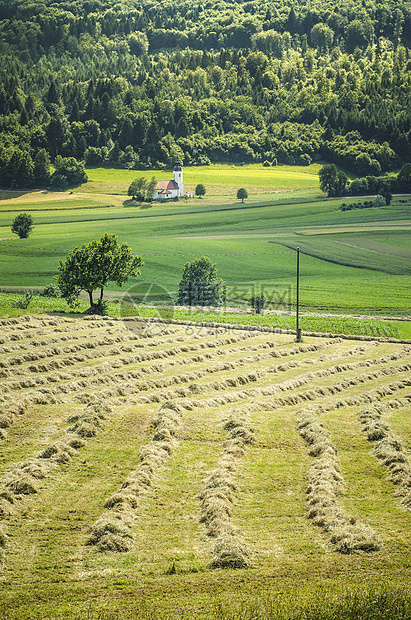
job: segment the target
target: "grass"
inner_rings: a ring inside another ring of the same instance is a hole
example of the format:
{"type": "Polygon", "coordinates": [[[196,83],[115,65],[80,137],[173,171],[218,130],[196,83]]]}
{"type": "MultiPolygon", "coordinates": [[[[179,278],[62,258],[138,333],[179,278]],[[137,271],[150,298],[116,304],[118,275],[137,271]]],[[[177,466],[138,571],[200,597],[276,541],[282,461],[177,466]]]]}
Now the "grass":
{"type": "MultiPolygon", "coordinates": [[[[149,176],[153,171],[142,172],[101,168],[88,170],[93,181],[73,192],[45,193],[3,192],[0,208],[0,258],[3,266],[0,281],[2,287],[42,287],[53,280],[59,263],[74,247],[99,237],[106,232],[117,234],[120,241],[127,241],[135,253],[142,255],[145,263],[139,280],[130,280],[125,292],[128,297],[144,299],[149,303],[169,301],[175,297],[182,270],[186,262],[202,255],[210,256],[218,265],[219,274],[229,285],[228,296],[231,305],[242,305],[262,287],[272,295],[276,308],[290,309],[295,303],[295,249],[300,246],[301,258],[300,302],[302,309],[350,314],[407,315],[411,306],[409,280],[410,248],[410,197],[395,197],[390,207],[340,212],[341,199],[325,199],[317,189],[319,164],[304,168],[284,166],[268,169],[259,165],[241,166],[217,165],[187,168],[184,172],[189,188],[200,179],[208,186],[209,192],[205,199],[191,199],[168,204],[134,204],[126,195],[130,179],[142,174],[149,176]],[[10,227],[15,214],[22,211],[33,213],[35,227],[29,238],[22,240],[11,234],[10,227]],[[234,198],[236,183],[243,183],[245,177],[255,189],[244,204],[234,198]]],[[[117,295],[124,291],[111,284],[109,293],[117,295]]],[[[163,171],[160,176],[167,178],[171,172],[163,171]]]]}
{"type": "MultiPolygon", "coordinates": [[[[264,168],[261,164],[243,165],[245,166],[213,164],[213,165],[184,168],[184,181],[185,191],[194,192],[197,183],[203,183],[206,188],[207,195],[220,196],[230,196],[235,199],[238,187],[242,186],[254,194],[275,193],[284,190],[304,188],[318,188],[318,172],[321,166],[317,163],[306,167],[286,166],[281,166],[270,168],[264,168]]],[[[159,180],[172,178],[172,171],[142,171],[116,170],[108,168],[88,168],[87,172],[89,179],[88,183],[81,186],[79,191],[89,193],[125,194],[128,187],[134,179],[141,177],[151,178],[153,176],[159,180]]]]}
{"type": "MultiPolygon", "coordinates": [[[[214,322],[232,325],[257,326],[274,329],[294,330],[296,326],[295,312],[290,312],[286,314],[276,314],[268,313],[258,314],[211,309],[182,308],[178,306],[168,307],[123,303],[118,300],[108,302],[108,315],[115,317],[127,317],[132,316],[171,319],[198,323],[205,322],[214,322]]],[[[411,339],[411,326],[409,321],[382,320],[359,317],[300,315],[299,325],[304,332],[317,332],[353,335],[411,339]]],[[[85,312],[90,304],[84,299],[79,301],[77,307],[73,308],[69,306],[65,300],[34,295],[31,300],[28,309],[17,308],[19,301],[23,299],[25,295],[18,293],[0,293],[0,316],[21,316],[28,313],[63,314],[75,316],[85,312]]]]}
{"type": "Polygon", "coordinates": [[[409,459],[410,434],[409,369],[411,358],[407,344],[304,336],[304,344],[296,344],[294,335],[211,328],[175,323],[148,323],[145,330],[133,331],[131,321],[110,318],[53,316],[41,314],[1,320],[1,407],[12,416],[1,445],[0,486],[25,475],[38,492],[24,495],[12,484],[9,491],[16,497],[10,517],[0,516],[6,563],[1,576],[0,617],[10,620],[77,618],[158,619],[197,618],[352,619],[357,617],[398,620],[410,617],[409,566],[411,547],[410,516],[356,419],[361,409],[382,401],[381,417],[398,437],[409,459]],[[307,473],[317,458],[297,427],[300,411],[312,405],[330,443],[338,456],[343,488],[337,499],[342,511],[373,529],[383,543],[382,549],[345,555],[330,549],[329,534],[307,517],[307,473]],[[221,539],[206,535],[202,513],[223,509],[228,516],[221,539]],[[101,548],[86,543],[95,534],[104,539],[101,548]],[[158,450],[170,440],[170,450],[159,458],[158,450]],[[144,470],[151,480],[141,493],[144,470]],[[226,567],[244,558],[243,568],[226,567]],[[215,552],[219,556],[218,568],[212,568],[215,552]],[[106,545],[121,552],[103,551],[106,545]]]}

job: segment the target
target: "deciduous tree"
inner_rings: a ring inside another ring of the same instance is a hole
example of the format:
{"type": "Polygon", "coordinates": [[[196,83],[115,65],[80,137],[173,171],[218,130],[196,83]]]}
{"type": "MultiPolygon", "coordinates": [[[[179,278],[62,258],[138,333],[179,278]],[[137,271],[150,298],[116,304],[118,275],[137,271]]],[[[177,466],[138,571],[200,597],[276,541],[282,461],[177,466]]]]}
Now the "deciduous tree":
{"type": "Polygon", "coordinates": [[[130,185],[128,189],[128,195],[133,197],[133,199],[137,199],[141,201],[144,200],[145,192],[147,185],[147,179],[144,177],[139,177],[133,181],[130,185]]]}
{"type": "Polygon", "coordinates": [[[33,219],[31,215],[26,213],[21,214],[17,215],[13,222],[11,230],[21,238],[27,238],[32,230],[33,228],[33,219]]]}
{"type": "Polygon", "coordinates": [[[243,204],[245,199],[248,197],[248,193],[246,189],[244,188],[239,188],[237,192],[237,199],[241,199],[242,201],[243,204]]]}
{"type": "Polygon", "coordinates": [[[102,300],[104,289],[111,280],[121,287],[131,276],[136,276],[140,274],[139,268],[143,265],[142,257],[138,255],[132,255],[130,246],[126,243],[119,245],[116,235],[106,233],[101,239],[92,241],[80,247],[75,247],[65,260],[60,260],[58,268],[60,272],[56,277],[62,296],[70,302],[75,301],[82,289],[88,292],[90,303],[89,312],[98,312],[98,307],[102,300]],[[93,291],[100,288],[100,296],[99,301],[96,306],[93,301],[93,291]]]}
{"type": "Polygon", "coordinates": [[[226,284],[222,279],[217,276],[217,269],[216,264],[211,262],[210,258],[202,256],[202,258],[186,263],[184,267],[181,280],[179,285],[178,302],[181,305],[195,306],[197,305],[204,306],[217,306],[223,304],[226,298],[226,284]]]}
{"type": "Polygon", "coordinates": [[[206,190],[205,186],[202,183],[198,183],[195,189],[195,195],[199,197],[200,198],[206,194],[206,190]]]}

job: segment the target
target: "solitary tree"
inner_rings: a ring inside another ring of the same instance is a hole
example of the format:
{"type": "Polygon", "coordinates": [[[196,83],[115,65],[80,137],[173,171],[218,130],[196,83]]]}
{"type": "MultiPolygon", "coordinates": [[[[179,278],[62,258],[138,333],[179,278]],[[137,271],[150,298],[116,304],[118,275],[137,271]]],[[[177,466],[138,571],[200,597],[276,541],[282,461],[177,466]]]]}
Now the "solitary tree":
{"type": "Polygon", "coordinates": [[[11,230],[21,238],[27,238],[32,230],[33,228],[33,219],[31,215],[26,213],[21,214],[17,215],[13,222],[11,230]]]}
{"type": "Polygon", "coordinates": [[[217,266],[207,257],[204,257],[185,264],[179,286],[178,299],[178,304],[191,306],[198,305],[221,305],[226,300],[226,284],[222,279],[217,276],[217,266]]]}
{"type": "Polygon", "coordinates": [[[95,240],[80,247],[75,247],[65,260],[60,260],[58,269],[61,273],[55,276],[61,291],[61,296],[71,303],[76,300],[81,290],[85,290],[89,294],[90,308],[88,312],[97,314],[103,298],[103,292],[109,281],[114,281],[119,287],[131,277],[141,274],[139,269],[143,264],[142,256],[132,255],[130,246],[126,243],[119,245],[116,235],[106,233],[99,241],[95,240]],[[93,291],[100,288],[100,296],[96,306],[93,301],[93,291]]]}
{"type": "Polygon", "coordinates": [[[248,193],[246,189],[244,188],[239,188],[237,192],[237,199],[241,199],[242,201],[243,204],[245,199],[248,197],[248,193]]]}
{"type": "Polygon", "coordinates": [[[205,186],[202,183],[198,183],[195,189],[195,195],[199,197],[200,198],[206,194],[206,190],[205,186]]]}
{"type": "Polygon", "coordinates": [[[146,187],[147,187],[147,179],[144,177],[139,177],[133,181],[130,185],[128,189],[128,195],[133,197],[131,198],[136,199],[141,201],[144,200],[146,187]]]}

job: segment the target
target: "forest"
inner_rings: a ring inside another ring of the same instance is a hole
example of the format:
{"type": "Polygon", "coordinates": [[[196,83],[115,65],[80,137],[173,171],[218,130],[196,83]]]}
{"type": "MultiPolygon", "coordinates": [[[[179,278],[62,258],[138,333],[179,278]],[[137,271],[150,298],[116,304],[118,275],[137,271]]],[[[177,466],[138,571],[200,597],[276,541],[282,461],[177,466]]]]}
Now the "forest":
{"type": "Polygon", "coordinates": [[[85,167],[104,165],[133,169],[164,169],[180,157],[184,165],[202,165],[213,162],[309,165],[313,161],[329,161],[361,177],[382,175],[411,161],[411,0],[315,0],[311,2],[284,0],[188,0],[184,3],[165,0],[70,0],[64,1],[0,0],[0,179],[3,187],[45,187],[64,188],[86,181],[85,167]]]}

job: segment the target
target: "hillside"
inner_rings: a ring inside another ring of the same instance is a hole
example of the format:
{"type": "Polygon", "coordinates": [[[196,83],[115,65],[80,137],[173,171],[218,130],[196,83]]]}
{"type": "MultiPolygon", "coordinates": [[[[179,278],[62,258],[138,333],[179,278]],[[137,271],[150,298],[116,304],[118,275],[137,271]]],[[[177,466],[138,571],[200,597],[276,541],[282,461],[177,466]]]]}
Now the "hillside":
{"type": "Polygon", "coordinates": [[[377,3],[371,0],[330,3],[325,0],[307,2],[202,2],[195,0],[179,4],[152,0],[137,2],[90,1],[30,3],[25,0],[0,1],[0,174],[3,187],[52,186],[58,188],[80,184],[85,171],[77,162],[134,169],[165,168],[179,156],[185,165],[198,165],[212,162],[261,162],[305,165],[323,159],[337,163],[361,176],[381,174],[411,160],[410,115],[410,87],[411,1],[377,3]]]}
{"type": "Polygon", "coordinates": [[[11,620],[27,618],[252,618],[252,609],[274,614],[275,605],[299,586],[298,601],[320,596],[324,606],[329,592],[334,597],[387,583],[409,589],[411,540],[410,513],[411,433],[410,346],[400,342],[307,337],[298,345],[291,334],[160,320],[28,317],[1,320],[1,481],[2,617],[11,620]]]}
{"type": "MultiPolygon", "coordinates": [[[[73,248],[100,237],[106,232],[118,235],[119,241],[128,243],[134,253],[142,256],[144,261],[140,277],[131,279],[121,288],[110,282],[107,297],[139,303],[175,305],[181,276],[185,263],[205,255],[217,264],[219,276],[227,282],[228,304],[234,307],[248,305],[254,291],[265,291],[268,309],[286,311],[295,310],[296,246],[301,249],[300,305],[303,310],[325,313],[408,316],[411,305],[409,280],[411,260],[410,219],[410,196],[395,196],[390,205],[341,211],[342,199],[325,199],[315,187],[316,165],[301,169],[289,166],[266,168],[260,165],[232,167],[213,166],[184,168],[185,185],[191,190],[199,182],[205,182],[207,190],[206,197],[152,205],[135,203],[124,195],[134,175],[148,175],[142,171],[92,170],[90,183],[83,185],[80,192],[3,192],[0,204],[0,254],[3,268],[0,274],[0,286],[42,290],[58,272],[58,265],[73,248]],[[10,233],[12,221],[21,212],[31,213],[34,220],[34,230],[27,240],[10,233]],[[244,203],[235,199],[236,188],[232,183],[243,184],[251,195],[244,203]]],[[[303,330],[339,332],[337,327],[318,328],[304,325],[303,330]]],[[[350,204],[353,198],[343,200],[350,204]]]]}

